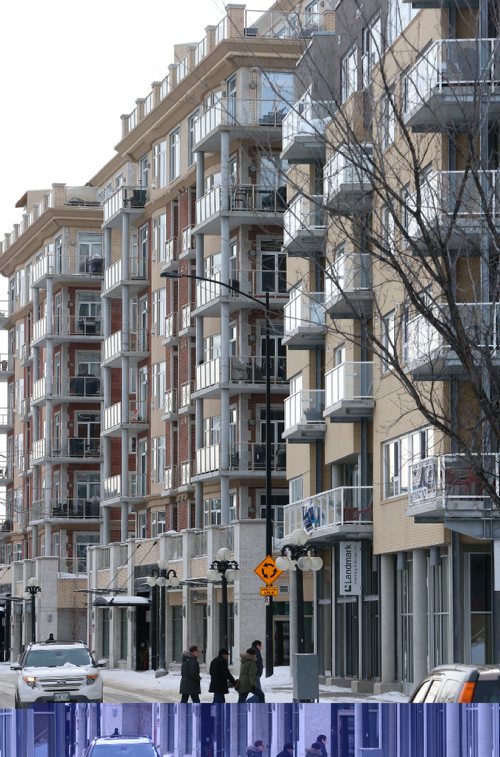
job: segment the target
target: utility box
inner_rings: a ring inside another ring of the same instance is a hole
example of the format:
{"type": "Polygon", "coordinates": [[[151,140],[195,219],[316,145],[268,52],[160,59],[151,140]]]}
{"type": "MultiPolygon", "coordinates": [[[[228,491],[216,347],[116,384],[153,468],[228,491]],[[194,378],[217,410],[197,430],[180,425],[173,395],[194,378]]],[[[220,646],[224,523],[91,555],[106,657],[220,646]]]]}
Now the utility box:
{"type": "Polygon", "coordinates": [[[295,656],[295,673],[293,683],[293,702],[310,702],[319,701],[319,666],[317,654],[303,654],[297,653],[295,656]]]}

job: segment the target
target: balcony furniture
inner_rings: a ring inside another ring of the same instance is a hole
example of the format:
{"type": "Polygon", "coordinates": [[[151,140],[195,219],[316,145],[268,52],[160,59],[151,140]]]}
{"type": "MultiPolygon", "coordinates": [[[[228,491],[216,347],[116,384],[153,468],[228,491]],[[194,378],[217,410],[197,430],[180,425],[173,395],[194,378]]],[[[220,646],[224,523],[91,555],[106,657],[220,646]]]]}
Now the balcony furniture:
{"type": "Polygon", "coordinates": [[[104,259],[100,257],[95,257],[87,260],[86,265],[87,272],[92,275],[103,275],[104,271],[104,259]]]}
{"type": "Polygon", "coordinates": [[[254,463],[255,467],[261,468],[265,468],[266,456],[266,449],[265,444],[257,444],[254,448],[254,463]]]}
{"type": "Polygon", "coordinates": [[[286,470],[286,446],[283,444],[279,444],[276,455],[276,470],[286,470]]]}
{"type": "Polygon", "coordinates": [[[78,328],[80,332],[86,335],[92,335],[92,336],[100,334],[100,320],[93,317],[88,316],[86,317],[80,317],[78,321],[78,328]]]}
{"type": "Polygon", "coordinates": [[[69,446],[69,451],[70,457],[83,457],[85,448],[85,439],[71,438],[69,446]]]}
{"type": "Polygon", "coordinates": [[[312,407],[304,410],[305,419],[307,423],[323,422],[323,419],[321,410],[317,408],[312,407]]]}
{"type": "Polygon", "coordinates": [[[245,380],[249,377],[250,366],[245,362],[234,360],[232,364],[232,379],[236,381],[245,380]]]}

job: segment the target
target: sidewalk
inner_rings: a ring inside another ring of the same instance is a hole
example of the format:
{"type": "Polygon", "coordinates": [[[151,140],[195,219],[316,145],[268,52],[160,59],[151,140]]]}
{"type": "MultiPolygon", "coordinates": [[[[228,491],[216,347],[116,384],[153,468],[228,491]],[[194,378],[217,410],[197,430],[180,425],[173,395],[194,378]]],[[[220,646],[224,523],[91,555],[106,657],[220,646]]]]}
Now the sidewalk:
{"type": "MultiPolygon", "coordinates": [[[[112,669],[114,670],[103,670],[104,683],[121,690],[125,693],[129,691],[142,692],[151,702],[158,701],[179,701],[180,670],[173,670],[163,677],[155,678],[154,671],[133,671],[112,669]]],[[[389,692],[383,695],[354,695],[349,688],[344,688],[336,686],[320,686],[320,701],[329,702],[354,702],[373,701],[378,702],[401,703],[407,702],[407,697],[399,692],[389,692]]],[[[274,702],[291,703],[293,699],[293,688],[288,667],[276,667],[273,677],[261,679],[261,684],[266,696],[266,702],[274,702]]],[[[200,702],[212,702],[213,695],[208,692],[210,678],[208,674],[202,673],[200,702]]],[[[230,692],[226,697],[227,703],[236,703],[238,697],[234,690],[230,688],[230,692]]],[[[237,675],[236,670],[232,669],[233,675],[237,675]]]]}

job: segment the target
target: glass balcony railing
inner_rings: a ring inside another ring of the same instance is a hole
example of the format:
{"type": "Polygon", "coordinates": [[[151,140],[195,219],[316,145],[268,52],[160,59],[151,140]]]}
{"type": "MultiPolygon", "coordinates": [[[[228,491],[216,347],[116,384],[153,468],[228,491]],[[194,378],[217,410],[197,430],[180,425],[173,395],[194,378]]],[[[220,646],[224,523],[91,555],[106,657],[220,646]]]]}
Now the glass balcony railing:
{"type": "MultiPolygon", "coordinates": [[[[264,384],[266,380],[266,361],[264,356],[231,356],[229,363],[229,383],[242,384],[264,384]]],[[[196,392],[219,384],[222,380],[220,356],[196,366],[196,392]]],[[[271,385],[286,382],[286,357],[272,357],[270,361],[271,375],[271,385]]]]}
{"type": "Polygon", "coordinates": [[[290,106],[286,103],[276,98],[270,99],[257,99],[225,98],[220,100],[201,114],[194,124],[194,142],[196,146],[220,126],[235,126],[246,128],[260,126],[280,126],[290,106]]]}
{"type": "Polygon", "coordinates": [[[122,356],[123,353],[142,353],[148,351],[148,340],[146,332],[133,332],[126,334],[119,330],[103,341],[103,357],[105,361],[122,356]]]}
{"type": "Polygon", "coordinates": [[[359,402],[367,400],[373,400],[373,362],[345,362],[325,373],[325,404],[327,409],[341,402],[359,402]]]}
{"type": "Polygon", "coordinates": [[[323,423],[323,414],[325,403],[325,394],[324,390],[300,390],[284,400],[285,416],[285,430],[292,429],[297,426],[323,423]]]}
{"type": "Polygon", "coordinates": [[[290,293],[290,301],[284,306],[284,337],[295,335],[298,331],[313,331],[323,333],[326,331],[324,298],[324,293],[320,292],[308,293],[310,292],[304,292],[297,288],[290,293]]]}
{"type": "Polygon", "coordinates": [[[346,202],[350,204],[369,192],[373,186],[370,172],[371,158],[371,145],[363,145],[358,155],[346,146],[340,146],[339,148],[326,164],[324,174],[324,197],[329,207],[336,208],[338,203],[346,202]]]}
{"type": "Polygon", "coordinates": [[[284,538],[288,537],[296,528],[305,529],[310,534],[334,529],[340,532],[345,528],[349,530],[362,526],[369,526],[373,524],[373,487],[367,486],[365,487],[339,487],[290,504],[284,508],[284,538]]]}
{"type": "Polygon", "coordinates": [[[120,212],[124,210],[139,210],[143,209],[146,203],[146,191],[143,187],[137,186],[122,186],[112,194],[109,198],[105,200],[103,205],[104,219],[104,224],[120,212]]]}
{"type": "Polygon", "coordinates": [[[316,243],[323,238],[326,227],[326,217],[323,205],[323,195],[310,196],[298,195],[290,204],[289,209],[285,211],[284,218],[284,246],[287,247],[293,243],[298,241],[307,242],[308,239],[316,243]]]}
{"type": "Polygon", "coordinates": [[[304,151],[304,143],[314,145],[315,149],[321,148],[323,152],[325,148],[325,126],[331,120],[336,109],[334,102],[322,101],[312,101],[310,96],[307,92],[300,100],[293,105],[284,118],[282,130],[282,149],[284,156],[291,150],[297,140],[301,140],[301,147],[298,156],[304,151]]]}

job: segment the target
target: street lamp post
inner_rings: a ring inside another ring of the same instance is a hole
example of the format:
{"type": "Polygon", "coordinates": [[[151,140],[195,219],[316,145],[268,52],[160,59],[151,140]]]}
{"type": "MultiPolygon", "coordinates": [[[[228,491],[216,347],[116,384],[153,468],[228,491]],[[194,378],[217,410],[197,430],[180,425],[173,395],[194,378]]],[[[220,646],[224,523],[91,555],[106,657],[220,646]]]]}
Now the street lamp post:
{"type": "MultiPolygon", "coordinates": [[[[147,584],[151,587],[153,593],[159,589],[160,600],[159,603],[159,634],[158,667],[155,673],[155,677],[160,677],[167,674],[166,665],[166,634],[165,630],[166,602],[166,589],[170,587],[174,588],[179,586],[180,581],[174,569],[168,569],[168,565],[167,561],[162,559],[158,563],[158,567],[154,567],[146,580],[147,584]]],[[[154,609],[152,606],[152,616],[154,609]]]]}
{"type": "MultiPolygon", "coordinates": [[[[272,556],[273,546],[272,478],[272,471],[271,456],[272,452],[271,433],[271,353],[270,324],[269,320],[270,304],[269,291],[265,291],[265,303],[253,296],[228,283],[197,275],[174,272],[162,272],[160,277],[172,279],[186,278],[218,285],[236,293],[256,303],[266,313],[265,346],[265,398],[266,416],[265,423],[266,445],[265,473],[266,509],[266,532],[265,547],[266,555],[272,556]]],[[[266,677],[272,676],[274,671],[273,618],[273,597],[266,597],[265,620],[265,661],[266,677]]]]}
{"type": "Polygon", "coordinates": [[[27,584],[25,591],[26,598],[31,602],[31,641],[36,642],[36,595],[43,590],[38,584],[37,580],[34,576],[27,580],[27,584]]]}
{"type": "Polygon", "coordinates": [[[295,571],[296,591],[296,616],[295,620],[297,633],[297,652],[302,655],[305,651],[305,631],[303,607],[303,571],[319,571],[323,566],[323,559],[316,555],[314,547],[307,544],[309,534],[303,529],[296,529],[289,535],[289,542],[282,547],[281,554],[276,561],[277,567],[281,570],[295,571]]]}
{"type": "Polygon", "coordinates": [[[227,548],[220,548],[216,555],[216,559],[213,560],[207,573],[208,580],[215,581],[220,577],[222,582],[222,615],[223,637],[223,647],[229,650],[228,610],[228,593],[227,588],[229,580],[233,580],[235,572],[239,570],[239,565],[237,561],[233,559],[231,551],[227,548]]]}

